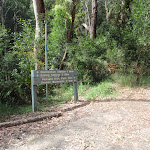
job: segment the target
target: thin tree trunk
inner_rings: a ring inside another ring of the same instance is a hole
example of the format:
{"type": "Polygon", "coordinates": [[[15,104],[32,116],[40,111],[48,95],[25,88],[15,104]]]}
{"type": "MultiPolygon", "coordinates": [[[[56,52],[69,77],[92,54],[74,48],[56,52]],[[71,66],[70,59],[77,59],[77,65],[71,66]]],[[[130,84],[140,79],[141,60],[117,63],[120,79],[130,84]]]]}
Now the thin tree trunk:
{"type": "Polygon", "coordinates": [[[97,14],[97,0],[92,0],[92,12],[91,25],[91,29],[90,38],[92,39],[96,38],[96,28],[97,14]]]}
{"type": "Polygon", "coordinates": [[[4,30],[5,26],[4,13],[3,9],[4,7],[4,0],[1,1],[2,5],[0,9],[1,17],[2,28],[3,28],[4,30]]]}
{"type": "MultiPolygon", "coordinates": [[[[131,7],[130,9],[131,5],[130,7],[132,1],[134,0],[122,0],[121,13],[120,17],[121,19],[122,27],[124,27],[126,23],[126,20],[130,18],[131,12],[131,7]]],[[[132,26],[132,24],[129,25],[132,26]]]]}
{"type": "MultiPolygon", "coordinates": [[[[70,44],[71,42],[71,38],[73,30],[75,18],[75,14],[76,10],[77,0],[73,0],[73,9],[71,15],[72,15],[72,19],[69,32],[68,35],[67,43],[70,44]]],[[[67,51],[68,49],[67,46],[63,57],[60,65],[59,69],[63,69],[63,63],[67,56],[67,51]]]]}
{"type": "Polygon", "coordinates": [[[109,13],[108,8],[107,0],[105,0],[105,4],[106,16],[106,20],[108,23],[109,19],[109,14],[108,11],[109,13]]]}
{"type": "Polygon", "coordinates": [[[108,2],[109,1],[105,0],[105,4],[106,16],[106,21],[108,22],[109,21],[113,11],[113,8],[110,8],[109,10],[108,6],[108,2]]]}
{"type": "Polygon", "coordinates": [[[14,24],[14,32],[17,32],[17,14],[19,11],[19,10],[16,12],[14,12],[14,18],[13,16],[14,24]]]}
{"type": "Polygon", "coordinates": [[[74,25],[75,18],[76,6],[77,5],[76,0],[73,0],[73,5],[72,16],[72,20],[69,33],[68,34],[68,39],[67,43],[70,43],[71,41],[71,37],[74,25]]]}

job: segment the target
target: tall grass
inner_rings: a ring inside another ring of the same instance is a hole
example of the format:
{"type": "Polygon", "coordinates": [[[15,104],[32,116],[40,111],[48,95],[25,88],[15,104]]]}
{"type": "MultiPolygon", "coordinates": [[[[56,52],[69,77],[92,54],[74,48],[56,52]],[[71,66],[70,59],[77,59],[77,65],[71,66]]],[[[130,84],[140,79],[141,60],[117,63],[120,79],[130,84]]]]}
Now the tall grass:
{"type": "Polygon", "coordinates": [[[20,106],[13,104],[15,105],[11,105],[5,104],[0,103],[0,122],[4,121],[5,120],[10,118],[12,116],[10,115],[22,114],[27,113],[32,111],[32,106],[20,106]]]}
{"type": "Polygon", "coordinates": [[[112,96],[116,95],[116,92],[114,88],[113,89],[113,85],[112,82],[105,81],[105,82],[100,83],[91,87],[87,90],[85,95],[85,99],[92,100],[97,100],[95,99],[100,100],[102,100],[100,99],[111,95],[112,96]]]}
{"type": "Polygon", "coordinates": [[[139,83],[140,81],[139,85],[142,86],[150,86],[150,75],[146,75],[141,77],[139,83]]]}
{"type": "Polygon", "coordinates": [[[109,77],[116,83],[118,83],[123,86],[133,87],[142,86],[150,86],[150,75],[146,75],[140,76],[139,80],[139,84],[137,86],[136,75],[132,73],[125,74],[127,73],[122,74],[124,73],[116,73],[114,74],[113,74],[109,77]]]}

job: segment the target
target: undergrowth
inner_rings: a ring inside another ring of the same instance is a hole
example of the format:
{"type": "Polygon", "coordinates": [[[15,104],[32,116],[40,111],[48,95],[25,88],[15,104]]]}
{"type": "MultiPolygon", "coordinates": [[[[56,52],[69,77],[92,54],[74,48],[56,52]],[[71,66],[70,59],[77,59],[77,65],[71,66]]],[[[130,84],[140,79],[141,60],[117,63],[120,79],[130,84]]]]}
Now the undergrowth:
{"type": "Polygon", "coordinates": [[[98,84],[92,85],[86,84],[88,85],[83,85],[82,82],[79,86],[80,96],[81,94],[83,98],[89,100],[101,100],[101,98],[109,96],[113,96],[117,93],[116,92],[115,88],[113,88],[113,83],[109,80],[110,81],[105,81],[98,84]]]}
{"type": "Polygon", "coordinates": [[[22,114],[27,113],[32,111],[32,107],[30,106],[24,106],[12,105],[4,104],[0,103],[0,122],[1,122],[5,120],[10,118],[12,116],[10,115],[22,114]]]}
{"type": "MultiPolygon", "coordinates": [[[[71,85],[65,84],[63,84],[53,89],[52,93],[48,93],[48,103],[46,103],[46,99],[47,98],[38,96],[38,109],[39,111],[47,109],[51,109],[50,108],[55,105],[60,105],[74,99],[74,94],[73,87],[72,83],[71,85]]],[[[90,100],[101,99],[101,97],[104,97],[109,95],[113,95],[115,92],[115,91],[112,87],[113,84],[109,81],[105,81],[105,82],[98,83],[93,85],[89,84],[85,83],[87,84],[79,83],[78,86],[78,93],[79,97],[81,96],[86,100],[90,100]]],[[[32,107],[30,103],[30,105],[22,106],[15,105],[1,104],[0,102],[0,122],[10,118],[11,116],[12,115],[23,114],[27,113],[32,112],[32,107]]]]}
{"type": "MultiPolygon", "coordinates": [[[[113,97],[117,94],[115,89],[114,87],[114,83],[117,83],[123,86],[133,87],[137,87],[136,83],[136,79],[134,74],[128,74],[114,73],[116,74],[112,74],[109,79],[100,83],[95,84],[91,84],[85,83],[87,84],[79,83],[78,86],[78,93],[79,97],[82,97],[82,99],[94,101],[95,100],[101,100],[101,99],[109,96],[113,97]]],[[[49,93],[48,96],[48,103],[46,103],[46,99],[47,98],[38,96],[38,109],[39,111],[47,109],[49,109],[53,106],[56,105],[60,105],[74,99],[74,95],[73,86],[72,84],[68,85],[69,84],[63,84],[58,87],[56,87],[52,90],[49,90],[53,92],[51,93],[49,93]]],[[[21,106],[17,105],[12,105],[4,104],[0,103],[0,122],[10,118],[11,116],[12,115],[23,114],[27,113],[32,112],[32,108],[31,104],[29,105],[25,105],[21,106]]],[[[150,76],[142,76],[139,81],[140,81],[138,87],[141,86],[150,86],[150,76]]]]}
{"type": "Polygon", "coordinates": [[[125,74],[121,73],[117,72],[119,73],[112,74],[110,77],[111,80],[112,78],[112,81],[119,84],[123,86],[132,87],[139,87],[150,86],[150,75],[146,75],[140,76],[138,85],[136,81],[136,75],[132,73],[125,74]]]}

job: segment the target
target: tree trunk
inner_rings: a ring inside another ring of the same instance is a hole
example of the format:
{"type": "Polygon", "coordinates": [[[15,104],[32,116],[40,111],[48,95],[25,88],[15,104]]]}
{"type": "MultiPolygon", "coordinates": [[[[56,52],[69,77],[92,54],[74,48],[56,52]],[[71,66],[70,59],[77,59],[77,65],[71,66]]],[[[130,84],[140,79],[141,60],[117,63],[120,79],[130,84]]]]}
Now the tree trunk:
{"type": "Polygon", "coordinates": [[[106,19],[107,23],[109,19],[109,16],[108,13],[109,15],[108,11],[108,7],[107,0],[105,0],[105,5],[106,15],[106,19]]]}
{"type": "Polygon", "coordinates": [[[17,14],[18,13],[14,12],[14,18],[13,16],[14,24],[14,32],[17,32],[17,14]]]}
{"type": "Polygon", "coordinates": [[[92,39],[96,38],[96,28],[97,14],[97,0],[92,0],[92,12],[91,25],[90,38],[92,39]]]}
{"type": "MultiPolygon", "coordinates": [[[[69,32],[68,35],[67,43],[70,44],[71,42],[71,38],[73,30],[75,18],[75,14],[76,10],[77,0],[73,0],[73,9],[71,15],[72,15],[72,19],[69,32]]],[[[63,69],[63,63],[67,56],[67,51],[68,49],[67,46],[63,57],[59,68],[60,70],[63,69]]]]}
{"type": "Polygon", "coordinates": [[[4,0],[1,1],[2,6],[0,8],[1,20],[3,30],[5,28],[5,24],[4,13],[3,9],[4,7],[4,0]]]}
{"type": "Polygon", "coordinates": [[[76,0],[73,0],[73,5],[72,16],[72,20],[70,28],[68,35],[68,39],[67,43],[70,43],[71,41],[71,37],[73,29],[75,19],[76,5],[77,5],[76,0]]]}
{"type": "MultiPolygon", "coordinates": [[[[38,44],[38,43],[40,36],[41,29],[41,25],[44,20],[45,12],[44,1],[42,0],[33,0],[33,4],[35,17],[36,22],[35,35],[34,49],[34,53],[35,57],[36,60],[37,61],[38,44]]],[[[38,66],[37,62],[35,64],[35,70],[39,69],[38,68],[38,66]]]]}
{"type": "Polygon", "coordinates": [[[5,127],[5,128],[8,127],[17,126],[18,125],[30,123],[39,121],[49,118],[49,119],[55,117],[59,117],[63,114],[59,112],[57,113],[58,112],[55,113],[51,112],[53,113],[49,113],[45,115],[42,115],[34,117],[27,118],[20,120],[13,121],[9,122],[6,122],[0,123],[0,128],[5,127]]]}
{"type": "MultiPolygon", "coordinates": [[[[131,7],[130,9],[131,2],[134,0],[122,0],[121,13],[121,17],[120,15],[122,26],[124,27],[126,23],[126,20],[129,19],[129,18],[131,14],[131,7]],[[129,14],[128,15],[128,13],[129,13],[129,14]]],[[[131,26],[133,25],[131,24],[130,24],[131,26]]]]}
{"type": "MultiPolygon", "coordinates": [[[[90,17],[88,23],[89,21],[89,25],[88,25],[85,23],[82,24],[89,33],[90,35],[90,39],[92,39],[96,38],[96,28],[97,14],[97,0],[92,0],[92,7],[91,20],[90,17]]],[[[87,15],[89,12],[88,7],[86,4],[87,10],[87,15]]]]}
{"type": "Polygon", "coordinates": [[[112,7],[109,11],[108,4],[108,2],[109,1],[105,0],[105,4],[106,16],[106,21],[108,22],[109,21],[112,14],[113,9],[112,7]]]}

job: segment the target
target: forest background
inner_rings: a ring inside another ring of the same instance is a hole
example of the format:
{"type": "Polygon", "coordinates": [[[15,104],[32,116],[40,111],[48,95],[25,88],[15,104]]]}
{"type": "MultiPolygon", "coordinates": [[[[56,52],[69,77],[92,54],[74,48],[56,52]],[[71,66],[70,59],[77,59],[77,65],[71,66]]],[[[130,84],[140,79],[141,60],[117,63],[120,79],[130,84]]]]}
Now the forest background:
{"type": "MultiPolygon", "coordinates": [[[[45,34],[44,25],[46,21],[48,25],[48,69],[77,69],[79,82],[83,84],[90,84],[92,85],[110,78],[112,73],[115,73],[115,77],[116,81],[124,75],[126,82],[130,81],[132,85],[139,85],[148,83],[150,72],[150,0],[43,0],[14,0],[0,0],[0,62],[0,104],[1,106],[13,104],[22,105],[31,103],[31,70],[44,70],[45,66],[45,34]]],[[[38,91],[38,95],[43,98],[45,94],[45,86],[39,86],[38,91]]],[[[52,90],[61,85],[49,85],[49,93],[54,94],[52,90]]]]}

